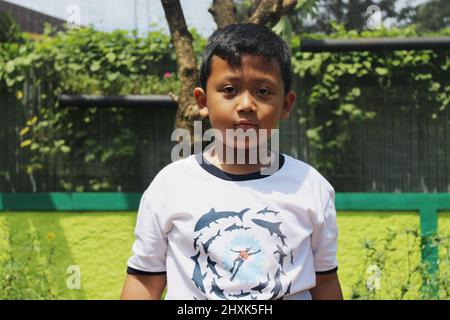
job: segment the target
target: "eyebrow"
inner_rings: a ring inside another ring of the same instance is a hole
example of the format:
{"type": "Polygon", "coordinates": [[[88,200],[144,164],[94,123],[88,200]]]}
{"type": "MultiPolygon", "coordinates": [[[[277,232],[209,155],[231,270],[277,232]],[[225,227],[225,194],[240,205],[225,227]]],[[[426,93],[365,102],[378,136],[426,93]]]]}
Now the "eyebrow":
{"type": "MultiPolygon", "coordinates": [[[[257,78],[253,80],[260,83],[267,82],[272,84],[276,84],[276,80],[271,77],[255,77],[257,78]]],[[[231,76],[226,76],[222,78],[220,78],[218,82],[234,81],[241,80],[241,77],[237,76],[235,76],[229,75],[231,76]]]]}

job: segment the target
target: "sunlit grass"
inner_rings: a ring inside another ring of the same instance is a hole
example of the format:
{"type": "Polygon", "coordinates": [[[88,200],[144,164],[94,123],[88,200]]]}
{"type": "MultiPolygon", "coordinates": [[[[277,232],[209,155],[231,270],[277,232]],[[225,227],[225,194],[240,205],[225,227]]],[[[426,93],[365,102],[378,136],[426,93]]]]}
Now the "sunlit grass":
{"type": "MultiPolygon", "coordinates": [[[[17,287],[8,298],[45,299],[118,299],[125,279],[126,264],[134,239],[135,212],[90,212],[78,213],[56,212],[2,212],[0,216],[0,275],[7,273],[6,266],[12,254],[15,263],[9,264],[10,274],[15,274],[16,279],[11,283],[17,287]],[[67,273],[67,268],[72,265],[79,266],[81,273],[81,289],[69,289],[66,283],[71,274],[67,273]],[[41,286],[42,290],[28,290],[27,286],[41,286]]],[[[367,245],[372,246],[382,253],[384,240],[389,235],[389,227],[396,235],[392,243],[393,251],[389,251],[383,261],[384,266],[381,275],[380,289],[376,293],[375,298],[390,299],[401,296],[402,283],[406,282],[409,269],[420,261],[420,243],[414,243],[412,235],[408,235],[404,230],[419,230],[419,213],[358,213],[338,212],[339,237],[338,248],[339,275],[345,298],[349,299],[355,286],[361,276],[370,277],[366,272],[366,266],[376,262],[366,261],[367,245]],[[407,255],[409,247],[412,253],[407,255]]],[[[411,280],[409,291],[404,295],[404,299],[419,299],[420,276],[416,275],[411,280]]],[[[439,233],[448,237],[450,230],[450,213],[440,214],[439,219],[439,233]]],[[[448,274],[448,249],[440,248],[441,266],[440,271],[442,275],[448,274]]]]}

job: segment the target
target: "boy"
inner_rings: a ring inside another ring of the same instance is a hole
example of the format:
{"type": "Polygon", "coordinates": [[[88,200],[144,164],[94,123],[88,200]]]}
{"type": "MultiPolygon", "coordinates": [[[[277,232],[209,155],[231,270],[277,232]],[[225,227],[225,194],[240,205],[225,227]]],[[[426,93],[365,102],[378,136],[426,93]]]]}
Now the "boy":
{"type": "MultiPolygon", "coordinates": [[[[128,261],[127,277],[121,299],[158,299],[167,285],[166,299],[343,299],[337,273],[337,230],[333,187],[313,168],[305,163],[278,152],[278,170],[269,175],[261,175],[262,161],[250,162],[248,153],[266,142],[259,133],[256,140],[238,144],[233,139],[223,138],[214,148],[171,163],[159,172],[143,195],[138,212],[132,256],[128,261]],[[246,163],[237,162],[235,158],[223,158],[229,148],[244,150],[246,163]]],[[[200,74],[200,86],[194,90],[200,114],[209,118],[213,128],[225,136],[227,129],[246,132],[253,129],[270,131],[277,129],[280,119],[287,119],[295,100],[295,93],[290,90],[291,82],[290,52],[286,43],[265,26],[251,24],[235,24],[216,31],[209,39],[203,58],[200,74]]]]}

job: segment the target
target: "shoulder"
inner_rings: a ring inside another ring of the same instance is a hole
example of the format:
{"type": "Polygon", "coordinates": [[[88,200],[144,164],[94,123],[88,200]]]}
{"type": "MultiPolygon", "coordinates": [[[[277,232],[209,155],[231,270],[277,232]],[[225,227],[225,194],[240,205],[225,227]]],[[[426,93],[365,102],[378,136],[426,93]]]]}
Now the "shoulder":
{"type": "Polygon", "coordinates": [[[309,164],[305,162],[288,155],[284,154],[285,159],[285,163],[287,167],[286,169],[291,172],[295,172],[298,175],[300,175],[312,182],[323,184],[327,187],[332,188],[331,184],[329,182],[316,168],[309,164]]]}
{"type": "Polygon", "coordinates": [[[326,196],[334,196],[334,189],[330,182],[313,166],[305,162],[285,154],[284,153],[286,169],[287,174],[292,175],[298,178],[309,187],[313,189],[317,192],[323,193],[326,196]]]}
{"type": "Polygon", "coordinates": [[[291,176],[301,176],[298,182],[299,186],[297,196],[299,196],[310,205],[311,210],[309,214],[312,222],[315,224],[319,224],[324,222],[326,218],[332,217],[336,215],[334,207],[335,195],[335,190],[329,181],[314,167],[300,160],[285,155],[286,162],[289,166],[289,170],[288,174],[291,176]]]}
{"type": "Polygon", "coordinates": [[[146,207],[151,207],[156,212],[162,212],[168,198],[170,198],[174,191],[174,183],[177,184],[185,175],[189,171],[189,167],[192,170],[194,163],[193,155],[186,158],[174,161],[162,168],[151,181],[141,197],[141,206],[146,207]]]}
{"type": "Polygon", "coordinates": [[[174,161],[168,164],[161,169],[152,180],[147,189],[146,192],[150,192],[156,189],[165,189],[166,186],[180,179],[182,179],[183,175],[187,173],[194,168],[195,164],[195,160],[194,155],[174,161]]]}

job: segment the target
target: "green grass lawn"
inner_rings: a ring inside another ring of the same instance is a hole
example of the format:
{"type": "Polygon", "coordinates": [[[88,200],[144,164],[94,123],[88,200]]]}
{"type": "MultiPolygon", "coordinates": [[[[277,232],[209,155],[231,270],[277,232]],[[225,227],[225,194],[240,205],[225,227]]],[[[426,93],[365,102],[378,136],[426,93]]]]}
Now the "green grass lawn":
{"type": "MultiPolygon", "coordinates": [[[[5,273],[4,286],[10,283],[11,291],[9,298],[20,297],[36,297],[34,292],[41,292],[41,296],[46,296],[46,285],[52,287],[56,299],[118,299],[125,278],[126,262],[131,253],[131,248],[134,238],[133,234],[136,216],[136,212],[91,212],[87,213],[47,212],[0,212],[0,275],[5,273]],[[66,269],[72,265],[79,266],[81,273],[81,289],[68,289],[66,283],[69,276],[66,269]]],[[[400,295],[401,284],[406,282],[408,271],[408,240],[413,252],[409,260],[409,269],[420,260],[419,243],[413,243],[413,239],[404,232],[405,228],[418,229],[419,223],[419,213],[360,213],[338,212],[338,224],[340,233],[338,247],[339,275],[345,298],[350,298],[356,282],[363,276],[364,284],[368,275],[366,271],[367,265],[376,263],[376,255],[367,261],[363,244],[365,240],[370,240],[380,253],[387,252],[387,259],[381,258],[386,264],[382,269],[380,287],[375,297],[383,299],[396,297],[400,295]],[[392,242],[392,250],[386,251],[383,247],[388,233],[388,227],[398,234],[392,242]]],[[[447,237],[450,233],[450,213],[441,213],[439,217],[439,233],[447,237]]],[[[411,281],[411,289],[404,298],[417,300],[420,278],[417,274],[411,281]]],[[[440,248],[441,264],[440,273],[448,274],[448,249],[440,248]]]]}

